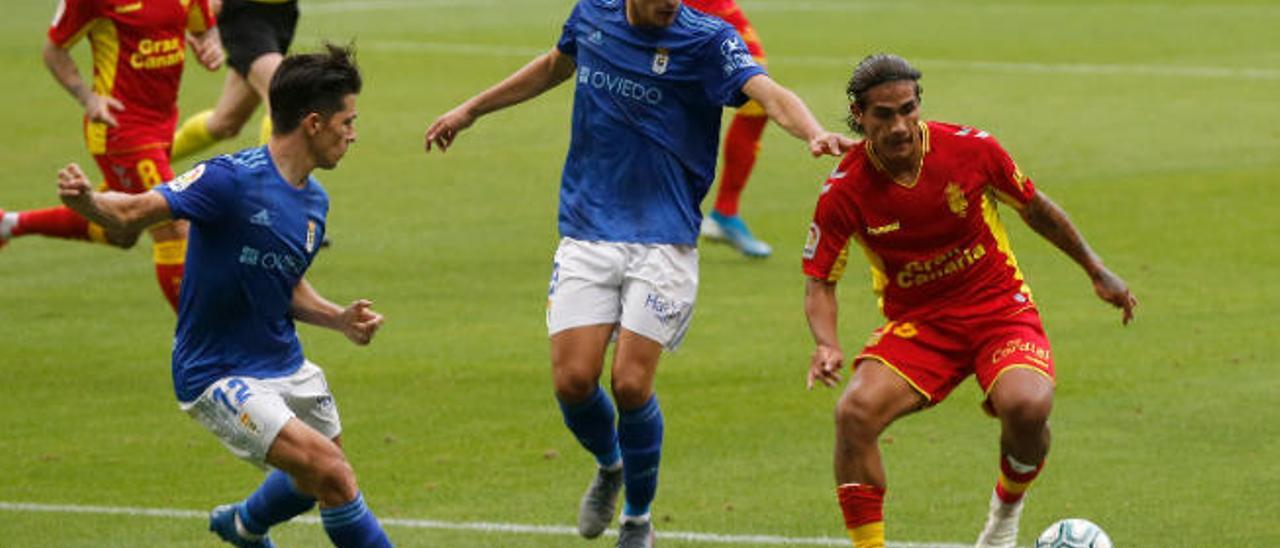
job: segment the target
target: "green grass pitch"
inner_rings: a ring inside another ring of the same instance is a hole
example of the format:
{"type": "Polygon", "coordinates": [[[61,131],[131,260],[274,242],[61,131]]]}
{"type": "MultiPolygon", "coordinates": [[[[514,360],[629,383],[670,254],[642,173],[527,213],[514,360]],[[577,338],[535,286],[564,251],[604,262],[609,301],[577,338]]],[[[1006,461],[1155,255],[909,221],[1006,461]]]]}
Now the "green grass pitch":
{"type": "MultiPolygon", "coordinates": [[[[1280,129],[1280,6],[1269,0],[908,0],[742,0],[766,45],[773,76],[799,93],[829,129],[842,127],[845,82],[855,61],[876,50],[900,53],[923,69],[927,118],[975,124],[994,133],[1044,191],[1064,206],[1092,244],[1141,299],[1136,323],[1122,329],[1118,313],[1096,300],[1082,271],[1006,212],[1015,250],[1040,303],[1059,369],[1053,452],[1023,517],[1022,544],[1059,517],[1084,517],[1101,524],[1122,547],[1280,546],[1280,413],[1277,409],[1280,289],[1280,129]]],[[[331,247],[308,274],[318,290],[337,301],[371,297],[388,321],[371,348],[355,348],[337,334],[301,328],[308,356],[325,368],[343,410],[346,448],[373,509],[383,518],[570,526],[592,462],[563,428],[551,394],[542,310],[555,234],[557,181],[569,132],[570,86],[480,121],[445,156],[422,154],[421,133],[432,119],[554,44],[570,0],[304,0],[298,50],[312,49],[321,37],[357,41],[366,78],[357,144],[337,172],[319,174],[332,195],[331,247]]],[[[170,386],[168,357],[174,319],[155,287],[146,243],[131,251],[25,238],[0,250],[0,502],[203,511],[247,494],[261,478],[176,409],[170,386]]],[[[803,389],[810,343],[802,312],[799,255],[819,184],[835,162],[809,159],[802,145],[772,127],[742,207],[758,236],[775,245],[776,257],[749,262],[722,245],[704,245],[697,319],[682,351],[664,358],[657,386],[669,420],[656,516],[659,530],[804,538],[843,536],[830,469],[834,391],[803,389]]],[[[941,406],[893,425],[882,444],[891,484],[885,512],[891,541],[965,543],[977,536],[995,475],[997,424],[979,412],[977,386],[969,382],[941,406]]],[[[53,204],[55,170],[68,161],[92,164],[79,139],[79,111],[41,66],[39,53],[54,1],[9,2],[0,24],[4,117],[0,206],[11,211],[53,204]]],[[[216,546],[200,519],[22,511],[0,507],[0,546],[216,546]]],[[[403,546],[490,547],[605,546],[564,536],[392,527],[389,534],[403,546]]],[[[842,339],[851,352],[880,321],[858,265],[841,286],[842,339]]],[[[223,78],[191,66],[180,97],[184,115],[212,104],[223,78]]],[[[327,542],[317,524],[291,524],[272,534],[281,545],[322,546],[327,542]]],[[[218,153],[254,144],[254,126],[218,153]]],[[[671,539],[664,546],[705,546],[671,539]]]]}

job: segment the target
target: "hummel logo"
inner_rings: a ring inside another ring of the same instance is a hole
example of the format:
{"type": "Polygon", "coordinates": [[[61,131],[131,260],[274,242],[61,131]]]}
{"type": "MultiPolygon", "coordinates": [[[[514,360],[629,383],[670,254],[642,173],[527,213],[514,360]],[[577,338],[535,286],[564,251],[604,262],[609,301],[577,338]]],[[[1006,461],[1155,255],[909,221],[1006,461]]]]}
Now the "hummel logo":
{"type": "Polygon", "coordinates": [[[835,170],[829,175],[829,179],[839,179],[845,177],[848,173],[848,171],[841,171],[835,170]]]}
{"type": "Polygon", "coordinates": [[[271,226],[272,223],[270,214],[268,210],[264,209],[249,218],[250,223],[261,226],[271,226]]]}

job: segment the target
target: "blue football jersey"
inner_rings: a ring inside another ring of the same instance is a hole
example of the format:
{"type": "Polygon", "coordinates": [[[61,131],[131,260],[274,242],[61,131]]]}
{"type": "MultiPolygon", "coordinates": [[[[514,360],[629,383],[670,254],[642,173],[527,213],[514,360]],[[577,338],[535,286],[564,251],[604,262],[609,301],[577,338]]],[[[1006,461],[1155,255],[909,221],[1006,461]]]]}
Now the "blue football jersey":
{"type": "Polygon", "coordinates": [[[157,189],[167,201],[174,218],[190,220],[190,231],[172,361],[174,387],[179,401],[193,401],[216,379],[237,375],[265,378],[290,375],[303,364],[303,355],[290,311],[293,291],[312,262],[322,240],[329,203],[327,193],[314,177],[300,190],[283,179],[264,146],[209,160],[157,189]]]}
{"type": "Polygon", "coordinates": [[[682,5],[674,23],[664,28],[633,27],[626,19],[624,0],[580,0],[567,20],[557,46],[560,52],[573,57],[577,65],[571,141],[563,173],[560,195],[559,228],[562,235],[580,240],[695,245],[701,218],[699,205],[714,181],[723,106],[739,106],[748,100],[741,88],[753,76],[764,73],[730,24],[682,5]]]}

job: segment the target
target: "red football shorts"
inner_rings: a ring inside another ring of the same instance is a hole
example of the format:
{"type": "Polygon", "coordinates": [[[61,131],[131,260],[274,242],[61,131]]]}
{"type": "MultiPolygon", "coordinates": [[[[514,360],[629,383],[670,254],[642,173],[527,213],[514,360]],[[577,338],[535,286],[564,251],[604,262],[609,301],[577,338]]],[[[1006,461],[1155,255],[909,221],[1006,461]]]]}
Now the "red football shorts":
{"type": "Polygon", "coordinates": [[[108,189],[133,194],[140,194],[159,184],[170,181],[175,177],[170,165],[169,150],[163,147],[153,147],[124,153],[102,154],[93,156],[105,179],[104,184],[108,189]]]}
{"type": "Polygon", "coordinates": [[[950,318],[937,320],[890,322],[873,333],[854,363],[864,359],[873,359],[883,363],[905,379],[933,405],[942,401],[961,382],[971,374],[975,375],[984,393],[988,393],[1001,374],[1015,368],[1024,368],[1038,372],[1051,380],[1055,378],[1052,354],[1037,311],[1032,307],[1009,315],[959,319],[950,318]]]}

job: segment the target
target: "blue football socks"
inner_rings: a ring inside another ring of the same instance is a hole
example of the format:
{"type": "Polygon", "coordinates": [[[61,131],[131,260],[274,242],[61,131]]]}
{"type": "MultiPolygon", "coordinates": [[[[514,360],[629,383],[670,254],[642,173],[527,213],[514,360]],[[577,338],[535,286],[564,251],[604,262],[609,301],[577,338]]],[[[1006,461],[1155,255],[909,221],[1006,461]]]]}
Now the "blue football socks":
{"type": "Polygon", "coordinates": [[[240,520],[245,529],[252,533],[260,535],[265,534],[270,527],[287,521],[311,509],[316,503],[316,499],[298,491],[291,478],[285,473],[279,470],[273,470],[258,489],[240,507],[240,520]]]}
{"type": "Polygon", "coordinates": [[[615,426],[615,413],[613,403],[604,390],[597,386],[595,392],[585,401],[573,405],[558,401],[566,425],[575,436],[581,445],[594,455],[600,467],[605,468],[616,466],[621,459],[618,432],[615,426]]]}
{"type": "Polygon", "coordinates": [[[623,517],[639,517],[647,515],[656,492],[664,426],[663,417],[655,395],[638,409],[621,411],[618,429],[624,467],[625,502],[623,517]]]}
{"type": "Polygon", "coordinates": [[[341,506],[321,509],[321,519],[326,532],[333,543],[339,548],[380,548],[392,546],[376,517],[367,507],[360,493],[354,500],[341,506]]]}

